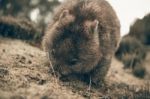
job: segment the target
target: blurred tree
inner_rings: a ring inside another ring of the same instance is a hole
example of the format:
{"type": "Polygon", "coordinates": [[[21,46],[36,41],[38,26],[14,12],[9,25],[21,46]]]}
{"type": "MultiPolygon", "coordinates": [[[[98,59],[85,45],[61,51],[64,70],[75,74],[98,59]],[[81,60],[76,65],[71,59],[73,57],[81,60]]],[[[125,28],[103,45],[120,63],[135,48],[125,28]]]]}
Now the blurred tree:
{"type": "Polygon", "coordinates": [[[5,16],[3,15],[7,16],[8,15],[21,18],[26,18],[32,21],[35,21],[39,27],[44,26],[47,22],[48,20],[45,19],[49,19],[51,18],[47,18],[45,17],[50,17],[50,16],[52,12],[54,7],[60,4],[61,3],[57,0],[0,0],[0,16],[5,16]],[[34,18],[31,17],[35,16],[34,17],[34,18]]]}

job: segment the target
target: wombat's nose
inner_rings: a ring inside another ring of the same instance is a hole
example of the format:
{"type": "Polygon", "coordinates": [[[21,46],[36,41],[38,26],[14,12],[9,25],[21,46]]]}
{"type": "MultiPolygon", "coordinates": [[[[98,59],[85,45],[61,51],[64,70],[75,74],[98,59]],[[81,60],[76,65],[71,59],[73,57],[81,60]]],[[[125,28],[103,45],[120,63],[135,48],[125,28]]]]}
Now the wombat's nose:
{"type": "Polygon", "coordinates": [[[69,65],[71,66],[76,64],[78,60],[75,58],[69,60],[69,65]]]}

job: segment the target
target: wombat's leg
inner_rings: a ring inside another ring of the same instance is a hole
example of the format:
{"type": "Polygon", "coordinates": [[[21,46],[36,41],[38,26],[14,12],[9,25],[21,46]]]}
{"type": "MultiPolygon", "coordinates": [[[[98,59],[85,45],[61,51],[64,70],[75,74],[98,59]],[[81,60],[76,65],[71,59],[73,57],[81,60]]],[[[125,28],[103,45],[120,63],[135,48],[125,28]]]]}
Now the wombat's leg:
{"type": "Polygon", "coordinates": [[[112,59],[102,59],[97,66],[97,68],[95,68],[91,76],[92,82],[96,85],[101,86],[105,85],[105,77],[110,66],[111,60],[112,59]]]}

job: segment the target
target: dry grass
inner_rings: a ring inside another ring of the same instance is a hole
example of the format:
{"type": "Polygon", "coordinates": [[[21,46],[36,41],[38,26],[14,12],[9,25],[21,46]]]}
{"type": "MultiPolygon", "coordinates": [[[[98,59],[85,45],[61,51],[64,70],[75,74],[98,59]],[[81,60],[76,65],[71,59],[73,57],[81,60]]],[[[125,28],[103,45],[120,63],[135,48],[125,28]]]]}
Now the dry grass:
{"type": "MultiPolygon", "coordinates": [[[[128,72],[130,71],[124,71],[123,66],[123,64],[114,58],[113,58],[111,66],[107,76],[106,79],[108,85],[104,87],[100,88],[99,87],[92,84],[90,78],[88,84],[76,78],[72,78],[65,81],[65,82],[52,75],[54,73],[50,72],[49,73],[50,64],[46,56],[45,52],[41,51],[41,50],[23,42],[19,40],[4,38],[0,37],[0,91],[0,99],[20,98],[33,99],[48,99],[52,98],[53,99],[79,99],[90,98],[94,99],[110,97],[115,98],[123,95],[125,91],[128,94],[126,95],[131,94],[136,92],[140,92],[140,86],[144,86],[146,81],[147,80],[137,78],[128,72]],[[135,85],[136,85],[134,91],[132,90],[127,89],[126,90],[127,86],[135,85]]],[[[147,59],[145,64],[149,64],[149,60],[147,59]]]]}

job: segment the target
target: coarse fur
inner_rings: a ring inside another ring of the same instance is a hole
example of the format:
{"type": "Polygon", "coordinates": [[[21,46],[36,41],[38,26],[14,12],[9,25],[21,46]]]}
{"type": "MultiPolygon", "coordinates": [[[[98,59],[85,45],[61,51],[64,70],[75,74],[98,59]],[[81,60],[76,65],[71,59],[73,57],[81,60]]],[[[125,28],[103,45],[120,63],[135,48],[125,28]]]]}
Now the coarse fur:
{"type": "Polygon", "coordinates": [[[143,78],[145,74],[145,68],[143,62],[144,64],[143,60],[144,61],[146,57],[146,50],[143,44],[135,38],[130,36],[131,35],[127,35],[123,37],[120,43],[120,45],[118,49],[115,54],[117,58],[118,59],[123,62],[125,70],[127,68],[131,69],[134,75],[138,77],[143,78]]]}
{"type": "Polygon", "coordinates": [[[150,45],[150,13],[146,15],[145,15],[143,19],[137,19],[134,24],[130,26],[130,30],[129,35],[136,38],[140,41],[142,42],[142,44],[146,45],[150,45]]]}
{"type": "Polygon", "coordinates": [[[132,72],[135,76],[140,78],[144,78],[144,77],[146,74],[146,68],[144,66],[144,62],[142,61],[138,62],[136,62],[133,67],[132,72]]]}
{"type": "Polygon", "coordinates": [[[45,51],[49,52],[50,60],[55,70],[57,71],[63,76],[74,74],[79,74],[81,75],[88,74],[92,77],[92,82],[96,84],[101,84],[101,81],[103,81],[105,76],[106,75],[109,68],[111,62],[111,58],[117,48],[120,37],[120,24],[118,19],[112,7],[104,0],[68,0],[58,7],[54,12],[53,21],[51,21],[46,30],[45,36],[44,36],[43,40],[43,44],[45,51]]]}
{"type": "Polygon", "coordinates": [[[32,22],[26,19],[21,19],[15,18],[12,16],[1,16],[0,19],[0,34],[1,36],[14,38],[21,39],[27,41],[32,44],[32,43],[36,44],[34,43],[40,43],[42,36],[43,35],[41,30],[39,29],[37,29],[36,25],[32,22]]]}
{"type": "Polygon", "coordinates": [[[116,53],[116,57],[124,63],[125,67],[126,68],[130,68],[135,76],[142,78],[144,77],[145,73],[144,61],[146,57],[146,54],[149,49],[150,41],[150,14],[148,14],[144,16],[145,17],[141,19],[137,19],[134,24],[130,26],[130,30],[128,35],[124,36],[121,41],[120,46],[117,51],[116,53]]]}

